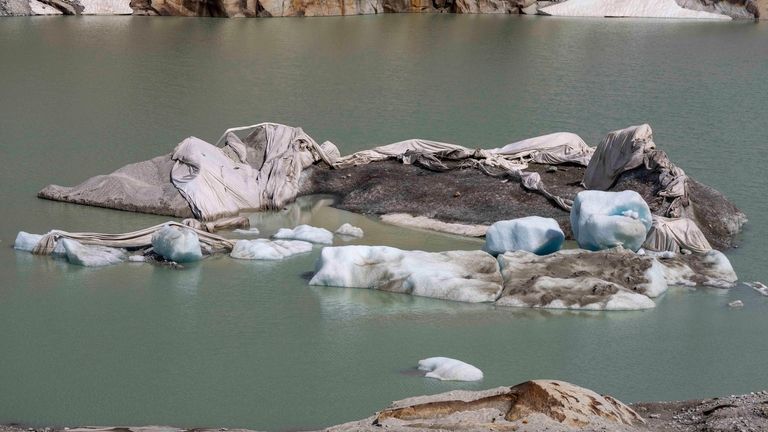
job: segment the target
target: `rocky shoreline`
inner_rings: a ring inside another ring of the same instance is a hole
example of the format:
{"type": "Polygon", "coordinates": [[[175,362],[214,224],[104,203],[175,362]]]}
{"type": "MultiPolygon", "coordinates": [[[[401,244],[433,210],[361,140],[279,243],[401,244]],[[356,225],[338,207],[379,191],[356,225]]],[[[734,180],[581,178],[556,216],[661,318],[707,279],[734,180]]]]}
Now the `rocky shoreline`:
{"type": "Polygon", "coordinates": [[[768,16],[768,0],[648,0],[644,2],[632,0],[619,0],[608,2],[604,0],[557,0],[553,1],[533,0],[370,0],[294,0],[289,2],[273,0],[250,0],[242,1],[220,0],[0,0],[0,16],[73,15],[138,15],[161,16],[228,17],[344,16],[390,13],[445,13],[468,14],[499,14],[628,17],[681,18],[706,19],[757,19],[768,16]]]}
{"type": "MultiPolygon", "coordinates": [[[[394,402],[388,407],[367,418],[322,429],[328,432],[399,430],[416,432],[440,430],[447,431],[559,431],[678,432],[755,432],[768,430],[768,391],[756,391],[749,394],[683,401],[643,402],[625,405],[609,396],[601,396],[589,390],[567,383],[548,380],[536,380],[513,386],[474,392],[466,391],[453,391],[437,395],[416,397],[394,402]]],[[[29,427],[19,424],[0,425],[1,432],[252,432],[248,429],[207,428],[179,428],[162,426],[120,427],[29,427]]]]}

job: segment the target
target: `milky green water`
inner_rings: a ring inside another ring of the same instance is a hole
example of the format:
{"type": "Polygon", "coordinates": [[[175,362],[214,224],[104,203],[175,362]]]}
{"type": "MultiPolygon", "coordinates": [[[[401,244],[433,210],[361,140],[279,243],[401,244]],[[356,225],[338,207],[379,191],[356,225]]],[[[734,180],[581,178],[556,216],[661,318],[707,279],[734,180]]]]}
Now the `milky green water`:
{"type": "MultiPolygon", "coordinates": [[[[650,311],[578,314],[495,308],[360,290],[308,287],[303,274],[312,270],[319,251],[276,263],[238,261],[219,256],[178,271],[134,263],[92,270],[11,250],[18,230],[128,231],[166,220],[162,218],[37,200],[34,194],[48,183],[70,185],[129,163],[165,153],[189,134],[214,141],[224,128],[270,120],[300,126],[319,141],[330,139],[347,152],[413,137],[429,138],[488,148],[552,131],[574,131],[594,146],[607,131],[643,122],[653,125],[656,142],[689,174],[725,192],[751,218],[740,249],[728,253],[742,280],[768,279],[764,244],[768,228],[765,163],[768,86],[768,24],[428,15],[314,19],[7,18],[0,21],[0,389],[0,422],[52,425],[119,424],[244,427],[277,430],[315,428],[367,416],[393,399],[460,388],[480,389],[538,378],[564,379],[628,401],[706,397],[768,388],[767,357],[768,299],[742,286],[731,291],[672,289],[650,311]],[[426,356],[453,356],[482,368],[486,378],[480,383],[441,383],[406,373],[426,356]],[[744,309],[729,310],[727,302],[743,299],[744,309]]],[[[362,244],[386,244],[411,249],[438,250],[478,248],[477,242],[381,225],[372,219],[331,209],[319,202],[304,201],[284,212],[253,218],[264,234],[302,222],[334,229],[347,220],[367,230],[362,244]]]]}

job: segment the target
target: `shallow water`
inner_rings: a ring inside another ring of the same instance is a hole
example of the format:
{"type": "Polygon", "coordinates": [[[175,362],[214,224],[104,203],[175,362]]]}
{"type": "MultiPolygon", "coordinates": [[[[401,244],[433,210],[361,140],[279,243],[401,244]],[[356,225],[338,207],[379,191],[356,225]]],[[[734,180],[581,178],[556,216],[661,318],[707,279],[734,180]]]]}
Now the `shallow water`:
{"type": "MultiPolygon", "coordinates": [[[[562,130],[576,132],[593,145],[609,130],[648,121],[654,128],[656,141],[687,173],[725,192],[751,218],[741,248],[728,253],[742,280],[768,279],[763,241],[768,231],[764,161],[768,63],[768,24],[438,15],[400,15],[317,19],[51,18],[8,18],[0,21],[0,183],[0,421],[39,424],[160,424],[288,429],[319,427],[367,416],[393,399],[460,388],[479,389],[541,377],[568,380],[629,401],[713,396],[768,388],[764,365],[767,354],[768,299],[743,286],[730,291],[673,289],[650,311],[581,314],[494,308],[361,290],[307,287],[305,273],[312,270],[319,251],[273,264],[213,258],[177,271],[137,263],[92,270],[11,250],[16,231],[44,232],[51,228],[116,232],[137,229],[166,219],[39,200],[34,194],[48,183],[70,184],[167,151],[189,134],[213,141],[227,127],[269,120],[299,125],[318,140],[333,140],[345,153],[414,136],[480,147],[497,146],[531,136],[562,130]],[[420,358],[441,355],[465,360],[486,372],[483,382],[459,384],[427,380],[409,373],[420,358]],[[727,302],[742,298],[745,308],[730,311],[727,302]]],[[[305,201],[282,213],[253,217],[265,235],[299,221],[333,229],[348,221],[367,230],[361,244],[387,244],[410,249],[439,250],[477,248],[477,241],[385,226],[371,219],[305,201]]]]}

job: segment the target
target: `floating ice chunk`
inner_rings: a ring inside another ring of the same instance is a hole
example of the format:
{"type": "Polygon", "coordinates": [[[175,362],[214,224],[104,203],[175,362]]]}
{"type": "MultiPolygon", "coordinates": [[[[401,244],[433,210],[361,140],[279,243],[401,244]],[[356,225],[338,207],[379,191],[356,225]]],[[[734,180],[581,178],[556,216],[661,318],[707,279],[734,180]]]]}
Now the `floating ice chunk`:
{"type": "Polygon", "coordinates": [[[482,251],[454,251],[433,253],[420,251],[407,251],[385,246],[344,246],[340,247],[324,247],[317,265],[317,271],[309,285],[367,288],[449,300],[469,302],[491,302],[497,299],[501,291],[502,279],[495,259],[490,255],[482,251]]]}
{"type": "Polygon", "coordinates": [[[648,205],[638,193],[633,191],[611,192],[595,191],[581,191],[575,199],[570,216],[570,220],[574,236],[581,248],[594,251],[613,248],[619,246],[635,251],[641,248],[652,225],[652,216],[648,205]]]}
{"type": "Polygon", "coordinates": [[[260,233],[259,229],[254,227],[247,229],[236,229],[232,232],[239,234],[244,235],[259,235],[260,233]]]}
{"type": "Polygon", "coordinates": [[[483,379],[483,372],[474,366],[458,360],[444,357],[433,357],[425,359],[419,361],[418,368],[427,372],[425,377],[438,379],[445,381],[478,381],[483,379]]]}
{"type": "Polygon", "coordinates": [[[556,252],[562,248],[565,237],[556,220],[537,216],[532,216],[517,219],[501,221],[492,224],[486,233],[486,241],[484,249],[493,255],[503,254],[508,251],[521,250],[532,252],[538,255],[544,255],[556,252]]]}
{"type": "MultiPolygon", "coordinates": [[[[32,252],[43,236],[39,234],[33,234],[21,231],[17,235],[14,244],[14,249],[28,252],[32,252]]],[[[61,256],[65,254],[65,250],[61,242],[58,242],[51,255],[56,255],[61,256]]]]}
{"type": "Polygon", "coordinates": [[[64,248],[67,260],[72,264],[80,265],[89,267],[104,266],[120,263],[126,259],[126,251],[123,249],[94,245],[84,245],[75,240],[65,238],[60,241],[64,248]]]}
{"type": "Polygon", "coordinates": [[[738,278],[728,259],[721,251],[711,250],[703,254],[656,254],[656,258],[662,267],[665,278],[669,285],[698,286],[707,286],[719,288],[730,288],[736,285],[738,278]]]}
{"type": "Polygon", "coordinates": [[[740,300],[734,300],[736,301],[729,302],[728,305],[731,308],[740,308],[744,306],[744,303],[740,300]]]}
{"type": "Polygon", "coordinates": [[[131,255],[128,257],[128,261],[133,262],[141,263],[142,262],[146,262],[146,260],[145,256],[141,255],[131,255]]]}
{"type": "Polygon", "coordinates": [[[667,287],[662,268],[653,257],[640,255],[621,249],[593,252],[581,250],[564,250],[542,257],[526,251],[508,252],[497,257],[504,281],[504,290],[496,304],[502,306],[566,309],[605,310],[628,310],[653,308],[656,304],[648,297],[657,296],[666,291],[667,287]]]}
{"type": "Polygon", "coordinates": [[[267,239],[256,239],[254,240],[238,240],[235,244],[230,256],[237,259],[260,260],[279,260],[297,254],[310,252],[313,246],[310,242],[291,240],[276,240],[272,241],[267,239]]]}
{"type": "Polygon", "coordinates": [[[768,287],[762,283],[757,281],[753,281],[755,282],[747,283],[745,284],[749,286],[762,295],[767,296],[768,296],[768,287]]]}
{"type": "Polygon", "coordinates": [[[167,260],[181,263],[186,262],[199,261],[202,257],[202,253],[198,235],[191,229],[174,226],[165,226],[153,234],[151,241],[154,252],[155,252],[167,260]]]}
{"type": "Polygon", "coordinates": [[[32,252],[43,236],[38,234],[33,234],[21,231],[17,235],[14,244],[14,249],[28,252],[32,252]]]}
{"type": "Polygon", "coordinates": [[[300,225],[292,229],[282,228],[272,237],[276,239],[288,239],[299,240],[322,244],[333,244],[333,233],[323,228],[319,228],[306,225],[300,225]]]}
{"type": "Polygon", "coordinates": [[[336,230],[336,234],[345,236],[361,238],[365,235],[361,228],[354,226],[348,223],[345,223],[336,230]]]}

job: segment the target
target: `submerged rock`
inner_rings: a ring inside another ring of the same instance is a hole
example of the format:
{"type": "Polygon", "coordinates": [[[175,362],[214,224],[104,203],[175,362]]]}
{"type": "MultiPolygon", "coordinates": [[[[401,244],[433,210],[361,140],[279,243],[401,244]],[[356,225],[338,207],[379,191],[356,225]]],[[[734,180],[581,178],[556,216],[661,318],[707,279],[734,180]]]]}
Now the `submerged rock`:
{"type": "Polygon", "coordinates": [[[572,208],[570,216],[571,225],[575,239],[581,248],[594,251],[621,247],[634,251],[639,250],[645,241],[652,224],[652,215],[647,204],[639,194],[633,191],[612,192],[594,191],[583,191],[577,195],[572,208]]]}
{"type": "Polygon", "coordinates": [[[486,233],[486,241],[484,250],[494,255],[503,254],[504,252],[520,250],[542,255],[553,253],[561,249],[564,242],[565,237],[556,220],[549,218],[544,218],[536,216],[496,222],[489,227],[486,233]]]}
{"type": "Polygon", "coordinates": [[[197,261],[202,258],[202,252],[200,242],[197,233],[191,229],[177,226],[165,226],[152,235],[151,242],[154,252],[166,259],[170,261],[181,263],[197,261]]]}
{"type": "Polygon", "coordinates": [[[326,244],[333,244],[333,233],[323,228],[320,228],[307,225],[300,225],[292,229],[286,228],[281,228],[277,233],[273,235],[273,238],[278,239],[285,239],[300,240],[313,243],[326,244]]]}
{"type": "Polygon", "coordinates": [[[374,289],[463,302],[494,302],[502,290],[502,281],[496,261],[492,256],[482,251],[455,251],[434,253],[419,251],[407,251],[385,246],[343,246],[324,248],[318,261],[316,273],[309,283],[315,285],[374,289]]]}
{"type": "Polygon", "coordinates": [[[478,381],[482,379],[483,375],[482,371],[474,366],[458,360],[444,357],[433,357],[431,358],[423,359],[418,362],[418,370],[428,371],[424,377],[438,379],[444,381],[478,381]]]}
{"type": "Polygon", "coordinates": [[[557,431],[592,430],[630,431],[643,426],[646,421],[628,406],[609,396],[603,396],[592,391],[563,381],[545,380],[534,380],[511,387],[502,387],[481,391],[467,391],[457,390],[436,395],[415,397],[398,401],[370,418],[333,427],[328,431],[415,430],[509,430],[534,431],[552,430],[557,431]]]}
{"type": "Polygon", "coordinates": [[[238,240],[235,244],[230,256],[237,259],[258,260],[280,260],[298,254],[312,251],[313,246],[310,242],[291,240],[278,240],[256,239],[254,240],[238,240]]]}

